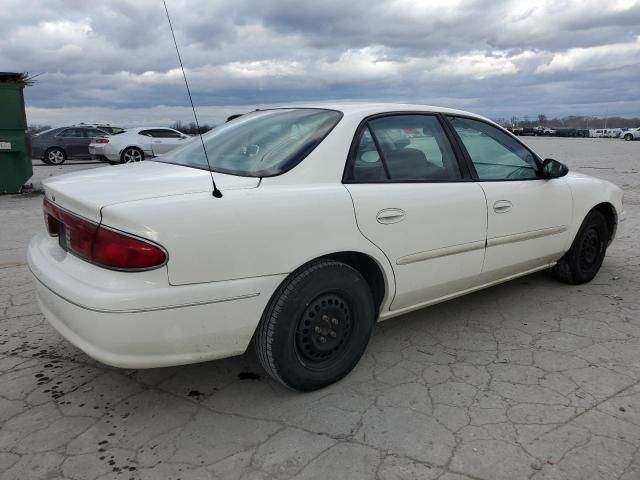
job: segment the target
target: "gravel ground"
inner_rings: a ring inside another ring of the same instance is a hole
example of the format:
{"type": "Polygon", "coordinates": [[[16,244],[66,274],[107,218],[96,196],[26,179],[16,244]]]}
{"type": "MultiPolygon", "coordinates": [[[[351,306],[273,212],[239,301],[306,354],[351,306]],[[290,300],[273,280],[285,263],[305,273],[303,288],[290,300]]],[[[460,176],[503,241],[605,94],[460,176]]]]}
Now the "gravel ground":
{"type": "MultiPolygon", "coordinates": [[[[307,395],[289,392],[265,377],[252,355],[184,367],[141,371],[112,369],[96,363],[61,338],[44,320],[36,304],[23,253],[28,239],[42,227],[41,195],[0,196],[0,478],[5,479],[313,479],[439,479],[443,480],[596,479],[636,480],[640,478],[640,265],[638,240],[640,211],[640,143],[597,139],[525,138],[540,154],[566,162],[571,168],[613,181],[626,190],[627,223],[608,253],[600,274],[588,285],[574,287],[558,284],[546,271],[379,324],[366,354],[352,374],[334,386],[307,395]]],[[[38,167],[38,176],[82,167],[38,167]]]]}

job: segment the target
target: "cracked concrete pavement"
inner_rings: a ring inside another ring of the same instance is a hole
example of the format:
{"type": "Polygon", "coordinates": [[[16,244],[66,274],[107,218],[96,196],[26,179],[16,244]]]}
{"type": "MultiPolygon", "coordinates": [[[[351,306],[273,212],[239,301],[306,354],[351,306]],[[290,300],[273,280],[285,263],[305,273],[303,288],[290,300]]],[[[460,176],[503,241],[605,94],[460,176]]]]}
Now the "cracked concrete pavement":
{"type": "Polygon", "coordinates": [[[341,479],[506,480],[529,479],[640,479],[640,248],[637,241],[640,228],[640,143],[603,139],[526,138],[540,154],[564,161],[573,169],[614,181],[624,188],[628,221],[610,250],[600,273],[590,285],[563,286],[543,272],[379,324],[363,359],[350,375],[337,384],[309,395],[290,392],[265,377],[251,352],[240,357],[190,366],[149,370],[120,370],[102,366],[62,339],[44,320],[35,301],[24,253],[28,239],[42,227],[41,195],[0,196],[0,479],[25,479],[341,479]]]}

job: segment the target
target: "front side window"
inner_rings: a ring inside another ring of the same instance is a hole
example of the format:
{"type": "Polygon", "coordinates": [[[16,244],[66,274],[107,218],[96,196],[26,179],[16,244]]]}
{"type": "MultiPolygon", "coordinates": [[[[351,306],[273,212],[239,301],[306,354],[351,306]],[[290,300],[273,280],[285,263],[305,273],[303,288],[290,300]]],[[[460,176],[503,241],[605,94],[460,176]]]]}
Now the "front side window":
{"type": "MultiPolygon", "coordinates": [[[[325,137],[342,117],[341,113],[331,110],[299,108],[301,109],[277,109],[252,112],[222,125],[202,136],[212,171],[244,176],[258,177],[278,175],[292,168],[305,158],[325,137]]],[[[171,163],[209,170],[201,142],[190,142],[153,161],[171,163]]]]}
{"type": "Polygon", "coordinates": [[[521,144],[497,128],[484,122],[467,118],[450,116],[449,120],[460,138],[469,155],[477,173],[479,180],[515,180],[539,178],[538,173],[539,167],[532,153],[521,144]]]}
{"type": "Polygon", "coordinates": [[[461,179],[461,173],[455,156],[444,131],[436,117],[432,115],[393,115],[374,119],[369,121],[366,128],[362,132],[353,163],[351,179],[357,182],[384,181],[452,181],[461,179]]]}

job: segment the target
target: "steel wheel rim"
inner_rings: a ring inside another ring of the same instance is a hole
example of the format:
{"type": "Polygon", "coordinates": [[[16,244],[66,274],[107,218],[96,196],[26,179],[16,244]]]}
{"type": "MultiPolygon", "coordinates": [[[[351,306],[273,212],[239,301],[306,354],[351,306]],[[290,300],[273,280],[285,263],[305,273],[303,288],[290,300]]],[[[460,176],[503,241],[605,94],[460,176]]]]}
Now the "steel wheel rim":
{"type": "Polygon", "coordinates": [[[51,150],[48,154],[48,159],[50,163],[55,164],[59,164],[63,162],[64,161],[64,157],[63,153],[59,150],[51,150]]]}
{"type": "Polygon", "coordinates": [[[142,160],[142,156],[140,152],[137,150],[133,149],[129,149],[124,152],[123,156],[124,160],[125,163],[129,163],[138,162],[142,160]]]}
{"type": "Polygon", "coordinates": [[[583,234],[579,256],[580,265],[583,270],[590,270],[596,265],[601,251],[601,241],[599,232],[595,228],[591,227],[583,234]]]}
{"type": "Polygon", "coordinates": [[[343,295],[336,293],[326,293],[318,296],[308,304],[299,321],[295,334],[295,345],[298,356],[309,368],[321,370],[332,366],[343,357],[348,348],[353,337],[353,310],[349,302],[343,295]]]}

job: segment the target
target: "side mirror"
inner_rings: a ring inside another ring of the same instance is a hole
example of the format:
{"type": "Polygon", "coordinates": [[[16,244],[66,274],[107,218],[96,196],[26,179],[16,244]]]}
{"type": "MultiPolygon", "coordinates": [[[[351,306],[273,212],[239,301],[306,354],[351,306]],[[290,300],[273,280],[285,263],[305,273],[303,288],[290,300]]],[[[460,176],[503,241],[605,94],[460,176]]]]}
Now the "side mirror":
{"type": "Polygon", "coordinates": [[[543,177],[548,179],[559,178],[565,176],[569,171],[568,167],[562,163],[556,160],[552,159],[545,159],[543,163],[542,170],[543,177]]]}

